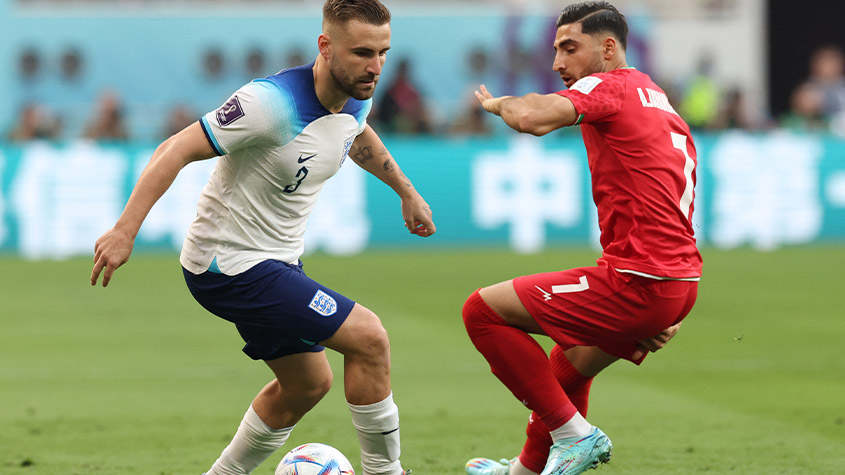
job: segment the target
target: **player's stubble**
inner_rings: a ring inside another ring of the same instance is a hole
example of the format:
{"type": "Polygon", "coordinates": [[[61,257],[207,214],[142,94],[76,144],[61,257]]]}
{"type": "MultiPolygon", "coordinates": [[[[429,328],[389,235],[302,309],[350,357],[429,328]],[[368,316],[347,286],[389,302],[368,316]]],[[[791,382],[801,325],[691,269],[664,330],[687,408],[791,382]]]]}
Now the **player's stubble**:
{"type": "Polygon", "coordinates": [[[349,96],[357,100],[365,100],[369,99],[374,95],[375,89],[379,79],[379,75],[365,74],[354,79],[339,62],[332,58],[329,62],[329,71],[337,89],[349,96]],[[372,86],[362,87],[359,85],[364,82],[372,82],[372,86]]]}

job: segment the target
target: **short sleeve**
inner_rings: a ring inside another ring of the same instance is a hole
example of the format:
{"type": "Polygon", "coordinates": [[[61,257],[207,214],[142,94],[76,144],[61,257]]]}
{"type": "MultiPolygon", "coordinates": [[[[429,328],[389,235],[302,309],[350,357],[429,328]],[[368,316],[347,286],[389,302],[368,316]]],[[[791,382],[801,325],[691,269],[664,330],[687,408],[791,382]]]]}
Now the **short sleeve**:
{"type": "Polygon", "coordinates": [[[373,103],[372,99],[369,99],[363,104],[362,111],[359,115],[356,116],[356,121],[357,119],[359,125],[357,135],[362,134],[366,128],[367,124],[367,120],[368,116],[371,111],[373,103]]]}
{"type": "Polygon", "coordinates": [[[624,88],[624,83],[614,76],[598,75],[591,75],[580,79],[568,89],[557,93],[562,96],[569,98],[573,103],[578,114],[577,123],[588,122],[597,122],[611,116],[621,110],[623,104],[624,88]]]}
{"type": "Polygon", "coordinates": [[[289,142],[292,134],[293,110],[291,102],[280,89],[266,83],[258,82],[251,82],[240,88],[219,108],[206,114],[200,121],[205,134],[218,155],[224,155],[243,148],[258,145],[280,145],[289,142]]]}

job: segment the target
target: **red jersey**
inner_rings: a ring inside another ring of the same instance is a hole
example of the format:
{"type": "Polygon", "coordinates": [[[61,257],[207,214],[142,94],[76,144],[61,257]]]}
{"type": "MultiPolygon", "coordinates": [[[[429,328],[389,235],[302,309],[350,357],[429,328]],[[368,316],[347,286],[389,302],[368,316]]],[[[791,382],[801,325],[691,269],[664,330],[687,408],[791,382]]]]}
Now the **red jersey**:
{"type": "Polygon", "coordinates": [[[691,222],[695,181],[696,151],[688,126],[669,103],[665,93],[645,74],[630,67],[587,76],[559,94],[571,100],[576,110],[586,148],[591,175],[593,199],[597,207],[604,259],[614,268],[670,278],[699,278],[703,261],[697,249],[691,222]]]}

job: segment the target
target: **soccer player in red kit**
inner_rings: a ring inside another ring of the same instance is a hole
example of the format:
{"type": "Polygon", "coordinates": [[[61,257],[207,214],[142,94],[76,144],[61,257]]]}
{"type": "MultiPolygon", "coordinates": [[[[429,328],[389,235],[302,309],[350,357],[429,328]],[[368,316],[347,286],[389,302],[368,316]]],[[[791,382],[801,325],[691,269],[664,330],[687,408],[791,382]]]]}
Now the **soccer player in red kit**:
{"type": "Polygon", "coordinates": [[[565,126],[580,125],[586,149],[601,233],[602,255],[595,266],[519,277],[475,291],[464,305],[463,316],[470,339],[490,364],[493,373],[533,412],[526,444],[518,458],[500,463],[487,459],[470,459],[465,470],[472,475],[578,474],[609,460],[612,446],[608,436],[585,420],[591,378],[616,360],[625,359],[640,365],[648,350],[655,351],[670,339],[695,302],[703,262],[696,246],[692,224],[696,153],[688,126],[670,104],[664,92],[647,75],[627,65],[625,57],[627,26],[624,16],[608,2],[586,2],[565,7],[557,22],[554,67],[568,89],[554,94],[495,97],[482,85],[476,94],[484,109],[501,117],[514,130],[540,136],[565,126]],[[547,334],[556,344],[549,357],[531,334],[547,334]]]}

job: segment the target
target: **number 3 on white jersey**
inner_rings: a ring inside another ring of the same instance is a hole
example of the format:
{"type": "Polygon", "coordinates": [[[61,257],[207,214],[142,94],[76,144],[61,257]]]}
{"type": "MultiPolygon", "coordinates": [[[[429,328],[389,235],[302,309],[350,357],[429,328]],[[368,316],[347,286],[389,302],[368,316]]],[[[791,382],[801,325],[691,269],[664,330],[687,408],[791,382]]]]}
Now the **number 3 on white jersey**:
{"type": "Polygon", "coordinates": [[[689,156],[686,145],[687,141],[687,136],[670,132],[674,148],[679,149],[683,154],[685,158],[684,174],[685,180],[685,187],[679,203],[680,208],[683,214],[689,220],[690,208],[693,201],[693,191],[694,185],[692,177],[693,170],[695,166],[695,161],[689,156]]]}

